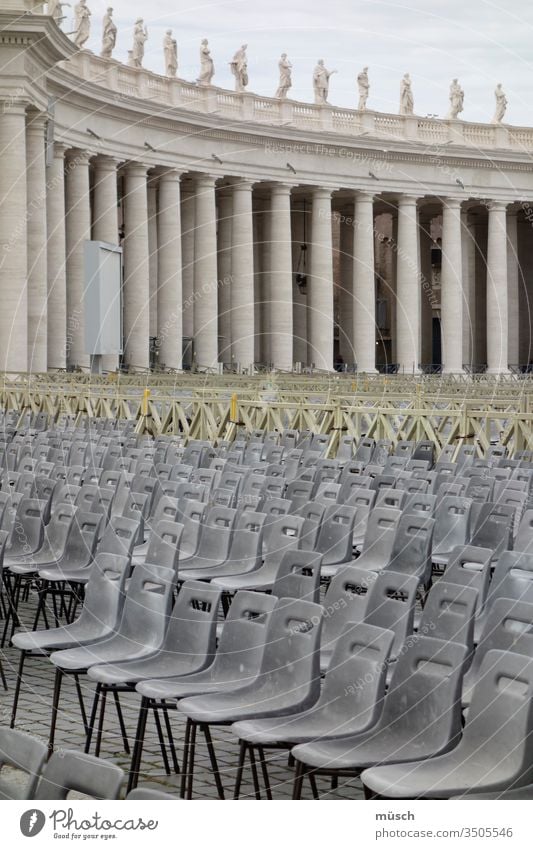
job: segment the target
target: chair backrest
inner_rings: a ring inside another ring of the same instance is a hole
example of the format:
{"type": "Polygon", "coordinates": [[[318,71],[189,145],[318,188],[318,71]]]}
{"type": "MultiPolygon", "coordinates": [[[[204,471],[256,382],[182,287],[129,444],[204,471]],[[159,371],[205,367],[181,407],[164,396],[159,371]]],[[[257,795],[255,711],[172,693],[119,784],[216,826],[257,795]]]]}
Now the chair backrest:
{"type": "Polygon", "coordinates": [[[376,728],[376,735],[382,727],[396,740],[419,746],[421,753],[438,752],[448,749],[458,740],[461,732],[461,694],[464,665],[468,654],[466,646],[437,639],[430,636],[422,636],[407,642],[394,667],[389,689],[385,699],[383,714],[376,728]]]}
{"type": "Polygon", "coordinates": [[[44,534],[44,527],[40,501],[35,498],[22,497],[17,508],[10,539],[10,547],[14,550],[19,550],[23,553],[30,554],[35,551],[41,546],[44,534]]]}
{"type": "Polygon", "coordinates": [[[353,506],[335,504],[327,508],[324,520],[320,528],[317,545],[317,551],[323,555],[323,565],[346,563],[352,560],[353,533],[357,512],[357,508],[353,506]]]}
{"type": "Polygon", "coordinates": [[[474,678],[478,675],[480,667],[485,656],[490,650],[494,649],[521,654],[533,658],[533,603],[500,597],[496,599],[488,610],[487,615],[471,667],[470,674],[474,678]]]}
{"type": "Polygon", "coordinates": [[[217,622],[222,591],[207,583],[200,581],[186,581],[182,585],[170,617],[163,648],[178,658],[182,667],[189,667],[191,671],[199,671],[212,663],[215,654],[217,622]]]}
{"type": "Polygon", "coordinates": [[[117,516],[112,518],[106,527],[98,546],[98,551],[113,554],[123,555],[130,559],[139,534],[139,520],[117,516]]]}
{"type": "Polygon", "coordinates": [[[514,518],[514,508],[510,505],[503,505],[489,502],[482,505],[474,532],[470,541],[471,545],[492,549],[494,561],[504,549],[512,549],[512,530],[514,518]]]}
{"type": "Polygon", "coordinates": [[[480,613],[485,603],[490,579],[491,560],[493,553],[490,549],[486,549],[470,546],[458,546],[452,550],[445,573],[441,580],[463,586],[474,587],[478,593],[476,616],[480,613]]]}
{"type": "Polygon", "coordinates": [[[239,572],[249,571],[260,567],[262,560],[263,538],[263,531],[266,519],[266,514],[255,511],[246,510],[239,513],[236,520],[229,553],[227,560],[228,566],[233,562],[239,572]]]}
{"type": "Polygon", "coordinates": [[[264,528],[263,541],[263,549],[264,559],[271,563],[279,564],[284,553],[289,550],[299,548],[306,519],[298,516],[288,515],[279,515],[271,518],[267,517],[264,528]]]}
{"type": "Polygon", "coordinates": [[[513,549],[517,551],[533,553],[533,509],[527,509],[522,516],[514,542],[513,549]]]}
{"type": "Polygon", "coordinates": [[[179,508],[177,516],[178,521],[183,525],[184,529],[181,539],[180,548],[180,558],[189,557],[196,553],[198,547],[205,514],[207,510],[207,505],[203,503],[192,500],[179,501],[179,508]]]}
{"type": "Polygon", "coordinates": [[[362,437],[357,446],[355,453],[355,459],[362,461],[366,464],[370,463],[374,449],[375,445],[375,441],[373,439],[362,437]]]}
{"type": "Polygon", "coordinates": [[[418,579],[413,576],[408,576],[388,570],[383,570],[377,577],[370,591],[366,606],[364,622],[394,631],[395,637],[391,653],[394,658],[398,656],[408,635],[412,634],[414,623],[414,614],[418,584],[418,579]]]}
{"type": "Polygon", "coordinates": [[[168,619],[172,606],[173,591],[176,583],[176,573],[167,567],[150,564],[139,564],[133,571],[126,595],[123,613],[118,631],[120,635],[136,645],[157,649],[161,646],[167,629],[168,619]]]}
{"type": "Polygon", "coordinates": [[[124,771],[112,763],[81,752],[63,749],[60,751],[54,752],[43,770],[41,778],[33,798],[37,800],[62,800],[67,799],[70,792],[80,793],[95,799],[108,800],[118,799],[120,790],[124,779],[124,771]]]}
{"type": "Polygon", "coordinates": [[[106,553],[98,553],[95,558],[85,590],[84,603],[78,621],[83,626],[83,630],[88,632],[96,639],[100,636],[109,634],[119,623],[124,605],[125,598],[124,593],[126,580],[129,573],[130,559],[122,555],[106,553]]]}
{"type": "Polygon", "coordinates": [[[429,516],[433,516],[436,507],[437,497],[434,495],[426,493],[414,493],[409,496],[406,502],[404,509],[404,513],[412,513],[421,514],[429,516]]]}
{"type": "Polygon", "coordinates": [[[487,612],[495,601],[499,597],[524,601],[533,603],[533,553],[526,553],[519,551],[504,551],[501,555],[494,570],[493,576],[489,586],[485,606],[487,612]]]}
{"type": "Polygon", "coordinates": [[[365,615],[369,593],[377,578],[376,573],[359,569],[355,564],[340,568],[337,573],[332,579],[326,593],[323,604],[325,612],[322,637],[322,644],[323,648],[330,650],[334,647],[345,627],[349,623],[363,622],[365,615]]]}
{"type": "Polygon", "coordinates": [[[432,562],[431,557],[432,539],[435,522],[433,518],[411,513],[404,513],[399,520],[390,560],[386,567],[400,573],[417,577],[420,582],[427,586],[431,580],[432,572],[432,562]]]}
{"type": "Polygon", "coordinates": [[[319,603],[320,597],[320,572],[322,564],[322,555],[313,552],[293,550],[285,553],[282,557],[271,593],[278,598],[296,598],[319,603]]]}
{"type": "Polygon", "coordinates": [[[517,781],[527,785],[532,779],[533,747],[533,656],[506,651],[492,650],[487,652],[479,669],[458,753],[464,759],[479,757],[479,753],[488,748],[491,753],[491,759],[503,773],[511,785],[517,781]]]}
{"type": "Polygon", "coordinates": [[[41,741],[19,730],[0,727],[0,771],[5,765],[26,775],[25,783],[21,788],[17,781],[13,786],[13,790],[11,794],[9,783],[2,777],[0,784],[0,800],[15,799],[32,799],[35,788],[48,754],[46,745],[41,741]]]}
{"type": "Polygon", "coordinates": [[[461,496],[453,496],[449,495],[439,499],[434,513],[435,523],[433,538],[433,552],[450,552],[455,546],[465,544],[468,538],[469,524],[469,516],[471,505],[471,500],[461,496]]]}
{"type": "Polygon", "coordinates": [[[277,601],[276,596],[248,591],[239,591],[234,596],[222,628],[214,663],[213,677],[225,681],[239,682],[258,675],[266,643],[266,632],[271,613],[277,601]]]}
{"type": "Polygon", "coordinates": [[[377,507],[390,507],[399,509],[403,509],[407,496],[406,492],[402,490],[389,487],[383,487],[378,490],[375,505],[377,507]]]}
{"type": "Polygon", "coordinates": [[[161,519],[153,526],[145,558],[145,563],[168,568],[177,571],[179,567],[179,559],[180,545],[183,532],[184,526],[178,522],[161,519]]]}
{"type": "Polygon", "coordinates": [[[402,512],[396,508],[376,507],[369,513],[361,555],[358,562],[359,567],[378,571],[386,566],[390,559],[398,522],[402,512]]]}
{"type": "Polygon", "coordinates": [[[267,627],[265,648],[261,665],[261,676],[265,686],[276,699],[276,709],[282,711],[296,705],[303,710],[315,704],[320,692],[320,642],[321,630],[324,613],[322,606],[314,603],[297,599],[278,599],[273,610],[267,627]]]}
{"type": "Polygon", "coordinates": [[[472,650],[474,637],[475,613],[478,594],[476,588],[438,581],[432,588],[427,597],[418,628],[418,634],[430,636],[447,641],[460,643],[472,650]]]}

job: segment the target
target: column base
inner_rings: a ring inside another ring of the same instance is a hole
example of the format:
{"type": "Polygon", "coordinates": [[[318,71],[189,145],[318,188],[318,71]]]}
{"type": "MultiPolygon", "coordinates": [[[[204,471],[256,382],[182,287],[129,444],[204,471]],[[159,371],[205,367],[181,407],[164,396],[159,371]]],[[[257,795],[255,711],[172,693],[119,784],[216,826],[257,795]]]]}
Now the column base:
{"type": "Polygon", "coordinates": [[[456,369],[448,369],[444,368],[441,373],[443,375],[464,375],[465,371],[463,367],[456,369]]]}
{"type": "Polygon", "coordinates": [[[376,375],[378,374],[378,370],[374,367],[370,368],[366,368],[362,367],[364,368],[358,368],[356,373],[358,376],[365,375],[376,375]]]}
{"type": "Polygon", "coordinates": [[[507,376],[511,374],[511,371],[507,368],[487,368],[485,375],[502,376],[507,376]]]}

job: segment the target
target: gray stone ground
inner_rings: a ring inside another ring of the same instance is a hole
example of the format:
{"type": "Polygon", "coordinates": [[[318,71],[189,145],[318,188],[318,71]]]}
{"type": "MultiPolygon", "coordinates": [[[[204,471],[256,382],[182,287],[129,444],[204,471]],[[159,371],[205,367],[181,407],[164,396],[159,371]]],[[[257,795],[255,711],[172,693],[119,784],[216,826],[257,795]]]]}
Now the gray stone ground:
{"type": "MultiPolygon", "coordinates": [[[[46,659],[28,660],[25,666],[24,679],[18,711],[16,727],[44,739],[48,739],[54,677],[52,664],[46,659]]],[[[64,679],[56,739],[56,749],[67,748],[83,750],[85,739],[73,679],[68,676],[64,679]]],[[[179,792],[179,776],[165,774],[153,721],[149,717],[140,780],[170,792],[179,792]]],[[[238,752],[237,739],[228,728],[213,728],[212,733],[227,798],[232,798],[238,752]]],[[[105,729],[101,756],[113,760],[128,772],[130,760],[123,750],[117,718],[112,699],[108,699],[105,729]]],[[[268,754],[269,772],[274,799],[291,799],[294,772],[287,766],[287,752],[273,751],[268,754]]],[[[202,736],[199,732],[197,739],[194,798],[216,798],[217,794],[202,736]]],[[[6,648],[0,654],[10,689],[6,692],[0,687],[0,724],[9,725],[19,654],[18,649],[6,648]]],[[[339,780],[339,788],[332,792],[328,778],[317,778],[317,785],[322,799],[363,799],[359,780],[339,780]]],[[[120,696],[129,738],[134,738],[140,697],[128,693],[120,696]]],[[[181,765],[185,723],[178,711],[169,711],[173,733],[181,765]]],[[[83,677],[81,681],[87,708],[89,711],[94,689],[93,683],[83,677]]],[[[254,797],[249,768],[246,772],[241,794],[243,799],[254,797]]],[[[23,608],[22,619],[27,626],[31,623],[33,607],[31,603],[23,608]]],[[[310,798],[309,786],[305,783],[303,798],[310,798]]]]}

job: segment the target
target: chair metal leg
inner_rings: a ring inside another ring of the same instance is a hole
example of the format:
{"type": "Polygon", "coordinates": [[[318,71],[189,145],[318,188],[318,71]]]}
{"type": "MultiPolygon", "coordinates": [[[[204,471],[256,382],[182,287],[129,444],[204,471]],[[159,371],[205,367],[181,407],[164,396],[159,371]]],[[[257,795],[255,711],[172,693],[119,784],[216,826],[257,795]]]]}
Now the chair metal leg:
{"type": "Polygon", "coordinates": [[[8,688],[7,681],[2,663],[1,659],[0,661],[0,678],[2,682],[3,687],[5,691],[8,691],[8,688]]]}
{"type": "Polygon", "coordinates": [[[80,710],[85,731],[85,735],[87,736],[89,727],[88,725],[87,714],[80,683],[78,674],[74,674],[75,685],[80,708],[80,710]]]}
{"type": "Polygon", "coordinates": [[[95,756],[99,758],[100,754],[102,737],[107,697],[107,687],[103,686],[102,685],[100,693],[101,698],[100,701],[100,711],[95,747],[95,756]]]}
{"type": "Polygon", "coordinates": [[[101,684],[98,683],[95,690],[89,723],[87,734],[86,736],[85,753],[89,753],[91,745],[93,733],[96,721],[101,688],[101,684]]]}
{"type": "Polygon", "coordinates": [[[309,781],[313,795],[313,799],[320,799],[319,795],[314,774],[310,767],[307,772],[309,781]]]}
{"type": "Polygon", "coordinates": [[[26,651],[21,651],[17,673],[16,683],[10,723],[10,728],[14,728],[15,724],[22,681],[24,667],[26,656],[26,651]]]}
{"type": "Polygon", "coordinates": [[[270,783],[265,755],[264,749],[262,746],[258,746],[257,748],[260,759],[260,763],[262,774],[266,795],[268,800],[272,800],[272,796],[270,783]]]}
{"type": "Polygon", "coordinates": [[[188,769],[187,782],[187,786],[185,796],[186,799],[192,799],[193,783],[194,773],[197,724],[191,721],[191,725],[189,741],[188,769]]]}
{"type": "Polygon", "coordinates": [[[336,775],[332,775],[331,780],[331,790],[334,791],[338,789],[338,776],[336,775]]]}
{"type": "Polygon", "coordinates": [[[127,791],[128,793],[137,786],[138,782],[143,749],[150,700],[143,696],[141,703],[131,763],[127,791]]]}
{"type": "Polygon", "coordinates": [[[225,797],[219,769],[213,744],[209,726],[205,724],[202,728],[206,741],[208,753],[213,771],[218,794],[219,798],[223,800],[225,797]]]}
{"type": "Polygon", "coordinates": [[[255,759],[255,754],[253,746],[249,746],[248,750],[249,754],[255,797],[257,800],[261,800],[260,788],[257,767],[255,759]]]}
{"type": "Polygon", "coordinates": [[[48,745],[48,755],[50,756],[54,750],[55,737],[61,689],[63,677],[63,672],[60,668],[56,668],[52,707],[52,712],[50,730],[48,745]]]}
{"type": "Polygon", "coordinates": [[[234,791],[234,800],[239,799],[246,756],[247,748],[247,743],[243,740],[239,740],[239,758],[234,791]]]}
{"type": "Polygon", "coordinates": [[[115,689],[112,690],[114,699],[115,707],[119,723],[125,753],[129,755],[130,751],[129,740],[128,740],[126,728],[120,703],[118,691],[115,689]]]}
{"type": "Polygon", "coordinates": [[[300,800],[302,790],[304,774],[304,763],[295,760],[295,775],[293,789],[293,794],[292,796],[293,800],[300,800]]]}
{"type": "Polygon", "coordinates": [[[189,720],[187,720],[186,724],[184,740],[184,747],[180,787],[180,797],[184,800],[186,791],[186,784],[189,766],[189,750],[190,742],[191,724],[189,720]]]}
{"type": "Polygon", "coordinates": [[[153,703],[152,709],[160,748],[165,772],[168,777],[171,773],[170,766],[166,749],[166,742],[162,730],[159,714],[159,708],[153,703]]]}
{"type": "Polygon", "coordinates": [[[162,709],[170,751],[172,759],[173,767],[175,774],[179,774],[180,771],[171,725],[168,712],[168,707],[163,704],[162,709]]]}

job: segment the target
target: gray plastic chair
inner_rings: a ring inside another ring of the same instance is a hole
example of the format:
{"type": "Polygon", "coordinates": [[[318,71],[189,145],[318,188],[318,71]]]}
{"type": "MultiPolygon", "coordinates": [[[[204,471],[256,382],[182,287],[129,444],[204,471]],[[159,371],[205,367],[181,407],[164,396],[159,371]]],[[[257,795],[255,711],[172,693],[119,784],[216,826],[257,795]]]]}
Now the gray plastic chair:
{"type": "Polygon", "coordinates": [[[475,643],[479,642],[490,610],[494,602],[499,598],[513,599],[533,603],[533,553],[529,554],[517,551],[504,551],[499,559],[490,582],[483,611],[477,616],[475,626],[475,643]]]}
{"type": "Polygon", "coordinates": [[[178,511],[176,516],[176,520],[183,525],[183,531],[180,543],[180,559],[185,560],[195,555],[198,550],[199,542],[203,524],[207,510],[207,505],[202,502],[193,500],[184,500],[179,503],[178,511]]]}
{"type": "Polygon", "coordinates": [[[64,800],[68,798],[70,792],[76,792],[92,798],[102,800],[106,799],[113,800],[118,799],[124,777],[124,771],[110,761],[103,761],[81,752],[63,749],[59,752],[54,753],[44,768],[37,788],[33,800],[64,800]]]}
{"type": "MultiPolygon", "coordinates": [[[[216,647],[216,627],[221,595],[219,591],[202,582],[188,581],[181,588],[170,617],[162,645],[155,651],[142,657],[122,661],[97,664],[88,669],[88,678],[97,683],[91,717],[95,717],[100,703],[100,713],[94,753],[99,756],[104,725],[106,697],[111,691],[117,701],[115,694],[133,689],[142,680],[180,676],[198,672],[213,663],[216,647]]],[[[88,727],[88,752],[94,727],[94,719],[88,727]]],[[[160,743],[164,744],[160,733],[160,743]]]]}
{"type": "Polygon", "coordinates": [[[291,512],[296,513],[301,508],[307,505],[310,502],[314,486],[312,481],[292,480],[287,486],[285,493],[285,498],[291,502],[291,512]]]}
{"type": "Polygon", "coordinates": [[[363,772],[361,778],[367,792],[384,798],[407,799],[427,798],[443,799],[478,790],[492,792],[530,784],[533,777],[533,714],[531,707],[533,696],[533,659],[519,654],[491,650],[486,656],[480,671],[479,682],[474,691],[462,737],[454,749],[437,757],[421,761],[418,756],[409,764],[376,767],[363,772]]]}
{"type": "Polygon", "coordinates": [[[437,497],[434,495],[426,493],[414,493],[409,496],[405,504],[404,511],[406,513],[421,514],[433,517],[437,501],[437,497]]]}
{"type": "MultiPolygon", "coordinates": [[[[239,738],[240,744],[239,766],[235,785],[234,798],[239,798],[246,755],[257,751],[261,763],[267,798],[272,797],[263,750],[268,747],[287,747],[317,739],[323,740],[365,732],[376,724],[382,712],[387,663],[393,639],[392,632],[366,624],[347,627],[339,639],[326,675],[319,700],[313,707],[289,717],[239,721],[232,726],[232,732],[239,738]]],[[[253,768],[256,793],[259,789],[253,768]]]]}
{"type": "Polygon", "coordinates": [[[390,687],[385,698],[383,712],[375,726],[365,733],[340,738],[297,745],[291,752],[297,762],[293,798],[300,798],[303,779],[306,773],[334,775],[356,775],[368,767],[385,763],[391,764],[423,757],[432,762],[436,756],[453,748],[458,742],[461,732],[461,710],[460,697],[463,668],[467,651],[464,646],[424,636],[407,645],[394,667],[390,687]]]}
{"type": "Polygon", "coordinates": [[[323,567],[330,567],[334,566],[338,569],[340,565],[349,563],[353,559],[352,554],[353,536],[357,510],[355,506],[335,504],[327,508],[324,519],[319,531],[316,549],[323,557],[323,567]]]}
{"type": "Polygon", "coordinates": [[[353,545],[354,548],[359,548],[363,545],[370,513],[374,505],[376,497],[376,491],[361,487],[357,487],[352,489],[349,499],[346,503],[357,508],[356,520],[354,524],[353,545]]]}
{"type": "Polygon", "coordinates": [[[43,766],[47,757],[47,747],[43,742],[21,731],[0,727],[0,800],[32,799],[43,766]],[[27,776],[22,784],[19,774],[14,782],[14,776],[2,774],[2,770],[5,765],[27,776]]]}
{"type": "Polygon", "coordinates": [[[471,505],[471,501],[463,497],[450,495],[442,498],[438,497],[438,503],[434,514],[435,522],[432,551],[432,562],[438,565],[447,565],[451,553],[457,546],[466,544],[469,532],[469,517],[471,505]]]}
{"type": "Polygon", "coordinates": [[[418,579],[413,576],[408,576],[388,570],[383,570],[377,577],[370,590],[366,604],[364,622],[393,631],[395,635],[393,646],[391,652],[391,658],[396,659],[401,653],[407,637],[413,632],[414,622],[414,615],[418,584],[418,579]]]}
{"type": "Polygon", "coordinates": [[[202,523],[198,547],[196,553],[189,557],[180,556],[180,562],[184,570],[212,568],[224,563],[228,558],[236,516],[236,511],[230,508],[214,507],[209,510],[202,523]]]}
{"type": "Polygon", "coordinates": [[[125,801],[136,801],[134,800],[151,801],[180,800],[179,796],[164,792],[164,791],[144,785],[141,785],[130,791],[125,798],[125,801]]]}
{"type": "Polygon", "coordinates": [[[184,762],[182,774],[182,795],[192,799],[196,728],[200,727],[206,736],[219,797],[225,798],[209,730],[211,725],[226,724],[243,720],[294,714],[314,705],[320,696],[320,669],[319,656],[320,636],[323,613],[321,606],[301,600],[280,599],[276,603],[266,630],[264,651],[259,675],[255,681],[235,690],[183,699],[177,707],[187,718],[184,762]]]}
{"type": "Polygon", "coordinates": [[[383,487],[378,490],[375,503],[375,507],[387,507],[402,510],[407,498],[406,491],[389,487],[383,487]]]}
{"type": "Polygon", "coordinates": [[[470,540],[470,545],[491,549],[493,553],[492,558],[494,566],[502,552],[513,548],[513,537],[514,507],[510,505],[505,505],[489,502],[482,505],[475,528],[470,540]]]}
{"type": "Polygon", "coordinates": [[[396,508],[376,507],[369,514],[361,556],[357,560],[358,568],[377,572],[384,568],[390,560],[393,548],[398,523],[402,512],[396,508]]]}
{"type": "Polygon", "coordinates": [[[493,649],[521,654],[526,656],[533,657],[533,604],[515,599],[499,598],[494,601],[488,612],[482,633],[470,668],[465,678],[463,690],[463,705],[468,706],[472,698],[472,694],[480,675],[480,668],[487,653],[493,649]]]}
{"type": "Polygon", "coordinates": [[[470,651],[473,649],[474,639],[475,613],[478,594],[476,588],[438,581],[432,588],[427,597],[418,626],[417,633],[421,635],[429,635],[446,641],[459,643],[466,646],[470,651]]]}
{"type": "Polygon", "coordinates": [[[322,555],[313,552],[299,551],[289,551],[283,557],[279,566],[278,571],[271,590],[273,595],[279,598],[294,598],[319,603],[320,591],[320,580],[322,560],[322,555]]]}
{"type": "Polygon", "coordinates": [[[266,518],[265,514],[254,511],[245,511],[237,516],[227,560],[212,567],[191,569],[186,566],[179,573],[179,580],[207,580],[237,575],[244,575],[257,570],[261,567],[262,554],[263,529],[266,518]]]}
{"type": "Polygon", "coordinates": [[[411,513],[404,513],[399,520],[390,559],[385,569],[416,577],[421,585],[427,588],[431,582],[432,572],[432,563],[431,556],[432,540],[435,522],[433,518],[411,513]]]}
{"type": "Polygon", "coordinates": [[[321,669],[323,673],[328,669],[332,654],[338,640],[344,631],[348,623],[362,623],[365,617],[368,595],[377,577],[376,573],[358,569],[356,565],[349,565],[341,568],[332,579],[325,596],[323,606],[326,613],[323,624],[321,644],[321,669]]]}
{"type": "Polygon", "coordinates": [[[42,515],[41,505],[38,499],[34,498],[23,497],[18,505],[12,531],[6,546],[3,566],[8,567],[28,558],[39,550],[42,545],[44,537],[44,525],[42,515]]]}
{"type": "MultiPolygon", "coordinates": [[[[235,594],[223,626],[216,654],[211,665],[197,672],[176,677],[146,680],[137,684],[136,689],[142,698],[138,719],[136,736],[129,777],[128,789],[135,787],[138,781],[148,715],[150,710],[157,712],[163,706],[170,708],[175,707],[174,700],[185,697],[236,689],[256,679],[259,674],[266,638],[266,627],[278,598],[270,595],[244,591],[235,594]]],[[[174,740],[169,734],[169,744],[174,761],[175,757],[174,740]]],[[[168,723],[167,732],[171,729],[168,723]]]]}
{"type": "Polygon", "coordinates": [[[451,552],[448,566],[440,581],[456,584],[462,586],[470,586],[477,590],[478,596],[476,610],[477,617],[483,609],[487,595],[491,572],[492,550],[471,546],[459,546],[451,552]]]}
{"type": "Polygon", "coordinates": [[[533,509],[527,509],[522,516],[514,542],[513,547],[515,551],[533,553],[533,509]]]}

